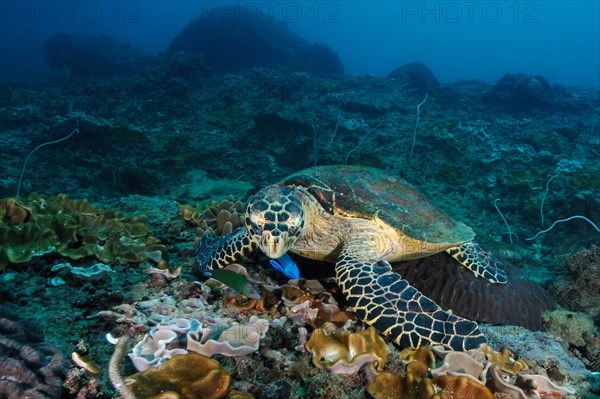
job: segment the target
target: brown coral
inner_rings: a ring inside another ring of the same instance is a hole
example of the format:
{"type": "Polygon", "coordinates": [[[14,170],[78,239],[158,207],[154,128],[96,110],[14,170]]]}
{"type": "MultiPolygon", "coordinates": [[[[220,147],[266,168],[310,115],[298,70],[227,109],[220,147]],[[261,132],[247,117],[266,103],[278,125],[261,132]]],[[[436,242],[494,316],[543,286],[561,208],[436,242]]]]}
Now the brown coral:
{"type": "Polygon", "coordinates": [[[376,399],[402,399],[407,398],[407,387],[403,380],[403,378],[398,375],[390,372],[382,372],[368,385],[367,390],[372,397],[376,399]]]}
{"type": "Polygon", "coordinates": [[[377,375],[367,388],[368,392],[376,399],[393,398],[417,398],[421,381],[427,376],[429,368],[433,366],[435,359],[433,352],[428,348],[423,346],[416,349],[404,349],[401,354],[403,361],[406,363],[405,376],[403,377],[387,372],[377,375]]]}
{"type": "Polygon", "coordinates": [[[185,204],[180,206],[180,215],[188,222],[195,224],[197,227],[196,235],[201,236],[208,232],[213,235],[219,236],[231,233],[235,229],[243,225],[244,217],[244,213],[243,204],[239,201],[235,201],[231,196],[227,199],[220,202],[212,201],[207,205],[203,206],[199,204],[191,205],[185,204]]]}
{"type": "Polygon", "coordinates": [[[13,198],[6,198],[0,200],[0,219],[3,222],[7,222],[11,225],[15,225],[23,223],[28,221],[32,213],[30,209],[20,204],[13,198]]]}
{"type": "Polygon", "coordinates": [[[25,204],[20,204],[10,197],[0,201],[0,265],[0,271],[9,263],[14,264],[29,262],[33,256],[53,252],[72,259],[79,259],[87,257],[94,257],[104,263],[115,263],[140,262],[148,259],[158,263],[167,259],[166,247],[150,234],[144,217],[128,217],[117,211],[111,210],[103,210],[91,204],[86,200],[70,200],[66,195],[58,195],[47,199],[40,196],[30,196],[25,204]]]}
{"type": "Polygon", "coordinates": [[[316,327],[320,327],[325,323],[329,322],[340,326],[344,324],[353,317],[349,312],[344,311],[339,308],[331,293],[327,292],[317,280],[308,280],[301,279],[297,280],[292,280],[287,284],[282,286],[282,299],[284,304],[292,313],[291,318],[300,323],[309,323],[316,327]]]}
{"type": "Polygon", "coordinates": [[[335,373],[350,374],[358,372],[365,365],[370,364],[374,371],[382,371],[388,356],[389,350],[385,342],[373,327],[371,327],[363,331],[349,334],[345,332],[329,335],[321,328],[316,329],[311,336],[306,344],[306,348],[312,355],[313,363],[318,367],[328,368],[335,373]]]}
{"type": "Polygon", "coordinates": [[[432,351],[426,347],[421,347],[417,349],[407,349],[402,351],[403,360],[407,363],[404,377],[392,373],[386,372],[377,375],[367,388],[368,392],[376,399],[494,399],[493,394],[489,389],[475,379],[462,375],[440,375],[431,379],[427,377],[429,368],[434,365],[435,359],[432,351]]]}
{"type": "Polygon", "coordinates": [[[261,287],[260,292],[260,299],[253,299],[238,293],[231,292],[225,295],[223,299],[223,302],[225,306],[236,309],[243,312],[246,311],[271,312],[275,312],[281,301],[280,297],[274,292],[261,287]]]}
{"type": "Polygon", "coordinates": [[[192,352],[187,354],[175,355],[162,365],[150,368],[145,371],[127,377],[128,389],[136,398],[189,399],[206,399],[239,398],[240,392],[230,392],[231,376],[220,366],[218,362],[200,354],[192,352]]]}
{"type": "Polygon", "coordinates": [[[431,386],[428,382],[422,385],[420,389],[420,398],[426,397],[438,399],[494,399],[493,393],[485,386],[475,381],[464,376],[459,376],[445,375],[436,377],[431,380],[431,386]],[[431,389],[436,386],[438,389],[431,389]],[[425,393],[431,396],[424,396],[425,393]]]}

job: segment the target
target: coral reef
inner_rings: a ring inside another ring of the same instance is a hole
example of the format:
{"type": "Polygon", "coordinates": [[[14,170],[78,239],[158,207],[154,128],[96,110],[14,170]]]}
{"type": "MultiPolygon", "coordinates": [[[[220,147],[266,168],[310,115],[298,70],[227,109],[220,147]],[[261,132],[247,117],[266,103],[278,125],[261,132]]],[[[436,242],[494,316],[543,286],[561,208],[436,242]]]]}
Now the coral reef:
{"type": "Polygon", "coordinates": [[[537,74],[537,76],[518,73],[507,73],[497,81],[495,86],[484,96],[484,100],[495,103],[512,106],[523,106],[524,103],[530,106],[546,106],[551,103],[555,96],[551,86],[546,78],[537,74]]]}
{"type": "Polygon", "coordinates": [[[90,266],[86,267],[82,267],[72,266],[68,261],[63,263],[59,263],[52,266],[51,271],[66,271],[66,274],[71,275],[78,279],[86,281],[95,280],[100,279],[104,277],[109,273],[113,272],[112,268],[108,265],[101,263],[96,263],[90,266]]]}
{"type": "MultiPolygon", "coordinates": [[[[414,131],[416,106],[424,97],[407,95],[402,79],[382,79],[369,74],[329,77],[235,64],[238,74],[226,74],[191,47],[189,51],[160,54],[144,72],[113,81],[94,78],[128,74],[125,70],[102,76],[103,65],[56,63],[60,80],[0,84],[0,137],[1,197],[12,196],[25,157],[31,149],[76,128],[81,132],[72,139],[35,153],[22,187],[50,195],[66,191],[73,198],[87,198],[130,215],[146,214],[156,237],[169,248],[169,262],[177,269],[130,267],[88,256],[77,261],[56,251],[41,232],[36,238],[29,233],[41,205],[19,197],[0,202],[0,270],[0,299],[43,328],[47,340],[67,354],[80,339],[90,345],[90,358],[103,368],[111,350],[101,333],[135,336],[138,341],[157,326],[180,318],[195,319],[204,326],[246,324],[252,315],[272,322],[256,353],[234,357],[214,356],[232,377],[232,388],[246,390],[260,398],[365,398],[368,381],[364,369],[351,377],[315,367],[305,345],[315,328],[325,328],[330,321],[349,335],[362,328],[328,279],[334,274],[328,266],[308,261],[299,264],[303,277],[321,279],[323,291],[308,289],[314,280],[285,283],[259,255],[242,259],[251,277],[259,281],[261,299],[248,299],[211,280],[201,284],[189,270],[195,254],[191,244],[196,233],[225,234],[239,226],[243,208],[234,203],[250,191],[307,166],[345,163],[377,166],[402,176],[427,192],[446,213],[473,226],[482,246],[509,256],[521,273],[502,288],[465,277],[445,254],[395,265],[400,274],[432,299],[460,315],[483,322],[481,329],[493,349],[511,348],[494,354],[496,375],[529,394],[544,384],[529,376],[546,375],[556,383],[577,385],[579,397],[585,397],[589,380],[596,379],[589,397],[600,394],[597,372],[600,355],[599,338],[569,330],[568,312],[561,315],[552,335],[514,327],[541,328],[541,312],[555,305],[529,279],[544,284],[566,309],[590,314],[598,325],[598,281],[598,232],[580,220],[562,224],[531,242],[523,240],[569,214],[582,214],[596,223],[600,220],[599,127],[597,110],[600,106],[597,89],[564,88],[533,75],[511,75],[494,85],[470,79],[429,87],[429,98],[423,106],[412,161],[408,161],[411,135],[397,133],[414,131]],[[104,278],[84,282],[63,268],[57,272],[68,283],[55,287],[51,266],[68,260],[75,268],[102,261],[114,270],[104,278]],[[40,242],[28,264],[8,264],[5,244],[17,238],[20,230],[27,241],[9,249],[10,256],[20,257],[19,250],[40,242]],[[521,358],[530,368],[523,377],[502,374],[520,364],[514,358],[521,358]],[[185,217],[177,216],[178,204],[198,202],[185,217]],[[511,228],[510,235],[493,207],[495,198],[511,228]],[[219,205],[231,193],[230,205],[219,205]],[[56,323],[67,315],[71,323],[56,323]],[[200,224],[207,206],[206,225],[200,224]]],[[[109,399],[116,395],[106,384],[106,373],[92,374],[82,368],[70,369],[62,397],[82,399],[109,399]]],[[[131,55],[117,42],[96,38],[94,43],[108,47],[87,60],[93,63],[107,54],[126,54],[113,60],[116,67],[131,55]]],[[[391,347],[382,377],[406,381],[398,349],[391,347]]],[[[448,366],[449,374],[468,367],[459,354],[449,354],[430,368],[448,366]]],[[[471,382],[443,374],[435,377],[455,392],[471,382]]],[[[83,229],[65,251],[80,251],[90,237],[83,229]]],[[[66,37],[58,45],[88,46],[93,39],[66,37]]],[[[251,66],[276,60],[281,47],[251,66]]],[[[318,58],[303,54],[302,65],[314,66],[318,58]]],[[[469,363],[470,367],[493,363],[484,356],[469,363]]],[[[220,56],[234,48],[221,46],[212,53],[220,56]]],[[[311,47],[311,56],[327,50],[311,47]]],[[[57,229],[45,232],[53,238],[57,229]]],[[[273,35],[262,42],[274,43],[273,35]]],[[[509,395],[496,392],[497,399],[509,395]]]]}
{"type": "MultiPolygon", "coordinates": [[[[112,310],[103,310],[90,317],[97,318],[104,318],[113,320],[118,324],[122,324],[126,326],[137,326],[136,330],[145,330],[151,327],[162,323],[167,324],[173,318],[195,318],[200,321],[211,320],[215,322],[213,317],[217,316],[215,305],[208,305],[207,300],[209,287],[203,286],[198,288],[199,296],[178,300],[172,296],[165,294],[161,296],[141,301],[137,301],[132,304],[124,303],[113,307],[112,310]]],[[[223,321],[230,321],[230,318],[224,317],[223,321]]]]}
{"type": "Polygon", "coordinates": [[[260,312],[276,313],[278,307],[281,302],[281,299],[275,292],[264,289],[260,289],[260,298],[258,299],[250,298],[244,295],[233,293],[226,294],[223,299],[223,303],[226,307],[233,308],[241,312],[253,310],[260,312]]]}
{"type": "Polygon", "coordinates": [[[525,372],[529,371],[529,367],[522,359],[513,359],[508,348],[503,348],[500,352],[493,350],[488,344],[482,344],[478,350],[484,354],[485,354],[485,358],[496,367],[502,371],[511,375],[515,375],[521,372],[525,372]]]}
{"type": "Polygon", "coordinates": [[[545,330],[560,337],[565,340],[566,346],[572,345],[578,347],[585,347],[588,336],[592,336],[596,334],[596,328],[591,317],[583,313],[573,312],[565,310],[555,310],[544,313],[544,322],[545,330]]]}
{"type": "MultiPolygon", "coordinates": [[[[172,188],[171,193],[172,197],[180,199],[183,201],[197,201],[202,203],[202,208],[213,207],[212,201],[219,203],[225,200],[235,202],[234,198],[244,198],[254,187],[253,185],[240,179],[219,179],[202,170],[195,169],[187,171],[183,179],[182,184],[172,188]]],[[[194,206],[198,207],[198,203],[194,206]]]]}
{"type": "Polygon", "coordinates": [[[600,359],[598,356],[600,353],[600,334],[592,319],[589,315],[582,313],[563,310],[557,310],[544,313],[544,320],[545,330],[562,338],[564,347],[576,355],[591,371],[600,371],[600,359]]]}
{"type": "Polygon", "coordinates": [[[291,280],[286,284],[281,287],[281,296],[284,304],[288,309],[288,317],[300,324],[309,324],[315,327],[320,327],[325,323],[333,323],[339,326],[343,326],[356,319],[353,313],[342,310],[338,305],[331,292],[326,291],[324,287],[316,280],[309,280],[301,279],[299,280],[291,280]]]}
{"type": "Polygon", "coordinates": [[[519,371],[528,368],[523,361],[510,358],[507,351],[496,352],[486,346],[480,349],[473,349],[466,353],[447,351],[441,347],[433,347],[434,352],[443,359],[439,368],[431,369],[434,363],[433,354],[430,348],[422,347],[416,350],[404,350],[402,355],[406,365],[403,376],[388,372],[377,375],[368,386],[369,393],[375,398],[428,398],[432,399],[453,398],[492,399],[499,395],[504,395],[516,399],[527,399],[531,394],[538,398],[553,397],[565,398],[575,394],[575,390],[569,387],[564,387],[554,384],[546,376],[525,374],[519,371]],[[434,377],[428,377],[429,371],[434,377]],[[508,367],[509,373],[503,372],[508,367]]]}
{"type": "Polygon", "coordinates": [[[488,341],[488,345],[493,348],[508,348],[529,366],[529,373],[533,373],[551,376],[553,380],[562,383],[569,382],[581,386],[586,386],[585,380],[591,377],[591,373],[580,360],[564,349],[561,338],[544,332],[533,332],[523,328],[512,326],[498,326],[494,327],[482,325],[482,330],[488,341]]]}
{"type": "MultiPolygon", "coordinates": [[[[460,352],[449,352],[447,356],[457,353],[460,359],[451,364],[446,363],[436,370],[432,370],[434,378],[428,378],[428,371],[434,365],[435,359],[432,351],[426,347],[421,347],[417,349],[410,349],[402,351],[402,357],[406,365],[403,377],[387,371],[376,376],[369,384],[368,391],[375,399],[430,399],[453,398],[478,399],[490,399],[494,397],[491,391],[475,378],[464,372],[468,370],[473,371],[474,360],[463,361],[468,356],[460,352]],[[454,373],[450,370],[455,370],[461,374],[454,373]]],[[[483,364],[475,370],[483,371],[483,364]]]]}
{"type": "Polygon", "coordinates": [[[589,248],[580,250],[569,256],[566,260],[566,265],[570,273],[564,278],[553,281],[552,286],[559,303],[566,308],[575,311],[583,312],[589,314],[592,318],[596,318],[600,317],[600,247],[592,244],[589,248]]]}
{"type": "Polygon", "coordinates": [[[95,258],[104,263],[136,263],[148,260],[158,263],[167,262],[167,251],[165,246],[152,236],[143,217],[128,217],[117,211],[111,210],[103,210],[91,204],[86,200],[70,200],[65,194],[47,198],[33,194],[24,204],[12,198],[0,199],[0,271],[8,264],[19,264],[31,261],[32,257],[50,253],[55,253],[74,260],[85,258],[95,258]]]}
{"type": "Polygon", "coordinates": [[[49,398],[61,398],[67,370],[67,362],[59,351],[51,345],[44,342],[43,336],[35,326],[25,321],[21,320],[13,312],[0,305],[0,397],[9,399],[26,398],[36,399],[49,398]]]}
{"type": "Polygon", "coordinates": [[[216,354],[227,356],[242,356],[258,351],[260,340],[264,338],[269,328],[269,320],[260,319],[256,316],[251,316],[247,323],[241,324],[236,322],[215,324],[204,326],[196,319],[175,319],[170,323],[153,328],[133,349],[129,355],[135,367],[140,371],[144,371],[153,366],[161,364],[175,355],[180,354],[185,354],[191,351],[210,357],[216,354]],[[185,348],[181,347],[182,336],[187,344],[185,348]]]}

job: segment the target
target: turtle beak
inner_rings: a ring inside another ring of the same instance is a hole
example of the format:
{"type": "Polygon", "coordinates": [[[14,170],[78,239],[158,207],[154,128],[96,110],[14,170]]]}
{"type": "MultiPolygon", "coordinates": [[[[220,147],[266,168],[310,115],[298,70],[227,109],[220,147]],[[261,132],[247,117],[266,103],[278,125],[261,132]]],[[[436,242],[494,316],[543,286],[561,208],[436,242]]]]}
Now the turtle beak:
{"type": "Polygon", "coordinates": [[[270,231],[264,231],[260,241],[259,245],[261,249],[268,257],[273,259],[277,259],[284,255],[288,250],[292,246],[287,233],[281,233],[277,236],[273,236],[270,231]]]}

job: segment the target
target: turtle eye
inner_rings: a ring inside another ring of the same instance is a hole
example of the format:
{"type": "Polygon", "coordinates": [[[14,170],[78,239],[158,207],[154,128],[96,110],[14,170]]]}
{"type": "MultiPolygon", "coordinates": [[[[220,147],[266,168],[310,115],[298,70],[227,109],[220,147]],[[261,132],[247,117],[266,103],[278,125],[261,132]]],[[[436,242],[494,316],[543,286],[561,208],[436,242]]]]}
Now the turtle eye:
{"type": "Polygon", "coordinates": [[[298,235],[299,231],[303,226],[303,218],[298,216],[299,215],[290,215],[286,222],[287,226],[288,226],[287,229],[290,235],[290,236],[294,236],[298,235]]]}
{"type": "Polygon", "coordinates": [[[256,223],[250,217],[246,217],[246,225],[250,233],[254,235],[262,235],[263,231],[262,224],[256,223]]]}
{"type": "Polygon", "coordinates": [[[251,229],[253,234],[258,235],[262,235],[263,231],[260,227],[254,224],[251,224],[251,229]]]}

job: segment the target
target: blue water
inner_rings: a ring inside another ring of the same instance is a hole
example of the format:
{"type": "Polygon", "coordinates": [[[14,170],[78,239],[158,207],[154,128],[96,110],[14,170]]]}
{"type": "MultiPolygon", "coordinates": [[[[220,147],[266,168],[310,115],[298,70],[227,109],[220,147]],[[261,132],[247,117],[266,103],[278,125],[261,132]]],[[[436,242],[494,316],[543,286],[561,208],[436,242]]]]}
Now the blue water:
{"type": "Polygon", "coordinates": [[[48,72],[43,60],[42,44],[56,32],[90,35],[106,34],[130,44],[151,55],[166,50],[175,35],[204,10],[220,14],[229,19],[266,20],[281,20],[286,22],[290,30],[311,41],[328,44],[339,54],[347,74],[368,74],[384,76],[399,65],[416,60],[424,61],[444,83],[461,79],[479,79],[492,83],[508,71],[540,74],[556,83],[597,87],[599,83],[599,4],[593,1],[511,2],[436,2],[338,1],[313,3],[307,2],[201,2],[181,1],[168,3],[159,1],[137,2],[85,2],[74,4],[60,3],[5,1],[0,12],[0,30],[2,58],[0,62],[0,80],[5,81],[43,78],[48,72]],[[224,6],[229,3],[237,6],[237,10],[230,12],[224,6]]]}
{"type": "MultiPolygon", "coordinates": [[[[344,164],[378,168],[407,181],[449,217],[472,228],[477,242],[508,265],[508,289],[494,289],[444,254],[397,264],[395,270],[443,307],[483,323],[510,325],[484,329],[490,344],[509,346],[515,355],[530,361],[534,373],[547,373],[556,383],[576,385],[579,397],[598,397],[600,302],[600,2],[594,1],[437,2],[433,1],[257,1],[101,1],[65,2],[4,0],[0,5],[0,312],[0,336],[15,347],[32,345],[46,362],[64,355],[46,397],[117,397],[108,375],[108,362],[113,349],[103,335],[130,335],[138,342],[170,305],[158,303],[156,315],[122,316],[145,301],[161,298],[166,304],[205,299],[215,306],[206,320],[244,321],[253,313],[274,320],[288,315],[287,328],[271,328],[266,342],[283,357],[256,352],[246,365],[223,357],[218,359],[234,377],[234,388],[261,397],[368,397],[365,385],[315,373],[305,351],[295,349],[305,326],[309,335],[318,325],[300,319],[279,303],[282,285],[301,276],[300,286],[331,307],[333,297],[343,310],[351,310],[336,287],[334,265],[297,256],[280,264],[256,251],[238,260],[251,273],[240,280],[262,291],[236,302],[218,282],[198,283],[195,245],[202,234],[223,235],[246,228],[245,201],[261,188],[309,167],[344,164]],[[90,355],[102,369],[96,381],[87,371],[66,377],[80,368],[69,360],[72,351],[90,355]],[[65,270],[102,270],[98,276],[73,276],[65,270]],[[543,333],[519,331],[517,324],[543,333]],[[245,310],[225,309],[225,301],[245,310]],[[325,288],[303,282],[317,279],[325,288]],[[543,363],[552,356],[558,365],[543,363]]],[[[324,179],[306,189],[323,216],[336,214],[382,220],[413,234],[437,223],[421,198],[380,195],[392,186],[356,186],[341,192],[325,187],[324,179]],[[405,226],[387,212],[421,210],[414,224],[405,226]],[[382,198],[396,198],[397,203],[373,207],[382,198]]],[[[0,360],[24,363],[43,379],[41,369],[0,343],[0,360]]],[[[0,385],[0,399],[16,397],[28,384],[0,385]]],[[[20,379],[14,376],[0,366],[0,382],[20,379]]],[[[334,234],[351,235],[352,229],[345,225],[334,234]]],[[[132,365],[123,360],[124,375],[133,373],[132,365]]],[[[334,262],[343,242],[326,259],[334,262]]],[[[295,187],[309,184],[297,177],[291,181],[295,187]]],[[[275,221],[272,213],[262,223],[275,221]]]]}

